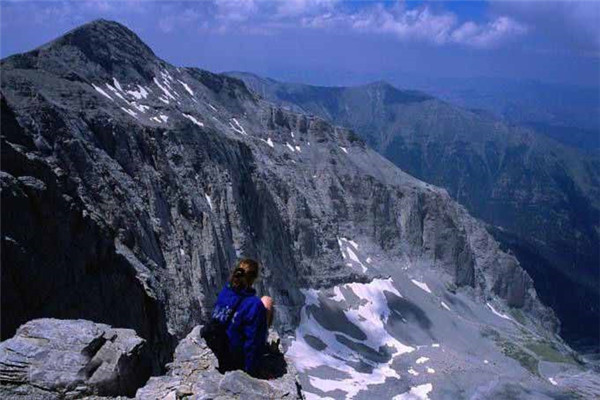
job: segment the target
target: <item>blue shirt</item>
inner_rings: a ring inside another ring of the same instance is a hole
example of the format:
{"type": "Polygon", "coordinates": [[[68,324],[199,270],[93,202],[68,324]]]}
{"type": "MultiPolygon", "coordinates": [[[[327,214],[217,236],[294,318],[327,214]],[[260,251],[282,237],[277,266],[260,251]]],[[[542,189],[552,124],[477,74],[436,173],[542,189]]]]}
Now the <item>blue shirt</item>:
{"type": "Polygon", "coordinates": [[[227,329],[231,352],[242,359],[244,364],[244,370],[250,374],[256,373],[259,366],[260,357],[264,354],[268,331],[266,316],[266,309],[261,301],[256,295],[256,291],[250,288],[235,290],[228,283],[219,294],[213,311],[212,318],[216,319],[223,323],[225,323],[229,314],[234,307],[238,299],[242,298],[232,319],[227,329]]]}

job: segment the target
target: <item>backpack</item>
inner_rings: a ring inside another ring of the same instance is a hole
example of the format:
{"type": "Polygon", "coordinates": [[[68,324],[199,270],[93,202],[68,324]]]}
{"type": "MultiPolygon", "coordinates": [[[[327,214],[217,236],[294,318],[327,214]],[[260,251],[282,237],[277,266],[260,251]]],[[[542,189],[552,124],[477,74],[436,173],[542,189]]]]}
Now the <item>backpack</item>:
{"type": "Polygon", "coordinates": [[[221,322],[215,318],[211,318],[209,322],[201,328],[201,336],[205,341],[209,348],[212,350],[219,362],[219,370],[224,371],[233,368],[230,368],[233,363],[227,332],[227,328],[233,317],[239,305],[244,297],[240,295],[230,312],[225,322],[221,322]]]}

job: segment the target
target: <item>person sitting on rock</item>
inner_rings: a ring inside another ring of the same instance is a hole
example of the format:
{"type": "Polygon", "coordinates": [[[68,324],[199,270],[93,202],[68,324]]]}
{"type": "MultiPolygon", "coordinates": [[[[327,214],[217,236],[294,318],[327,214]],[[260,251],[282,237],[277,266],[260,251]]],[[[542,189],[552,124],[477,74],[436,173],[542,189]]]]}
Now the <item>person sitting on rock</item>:
{"type": "Polygon", "coordinates": [[[265,296],[259,299],[252,286],[259,274],[259,265],[257,261],[245,258],[239,261],[232,273],[227,284],[219,294],[213,311],[212,318],[226,324],[226,331],[229,342],[228,355],[219,360],[219,365],[222,372],[229,370],[242,369],[251,375],[258,376],[261,370],[260,360],[265,352],[268,330],[273,318],[273,301],[271,297],[265,296]],[[234,314],[230,315],[233,309],[234,314]]]}

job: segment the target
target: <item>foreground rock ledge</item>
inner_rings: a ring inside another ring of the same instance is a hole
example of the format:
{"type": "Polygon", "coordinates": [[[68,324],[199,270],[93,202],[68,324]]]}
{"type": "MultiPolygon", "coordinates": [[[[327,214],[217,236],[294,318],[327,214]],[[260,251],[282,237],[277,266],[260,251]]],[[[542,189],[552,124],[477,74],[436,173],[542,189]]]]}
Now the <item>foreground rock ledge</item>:
{"type": "Polygon", "coordinates": [[[174,400],[179,398],[194,399],[216,399],[220,400],[233,399],[303,399],[296,372],[291,363],[286,363],[284,369],[278,378],[269,380],[255,379],[241,371],[231,371],[223,375],[216,370],[217,361],[205,342],[200,337],[200,326],[196,326],[188,336],[179,343],[175,352],[174,361],[167,366],[168,370],[166,376],[152,377],[145,386],[137,391],[136,399],[170,399],[174,400]]]}
{"type": "Polygon", "coordinates": [[[125,398],[134,396],[139,399],[265,399],[302,399],[296,372],[291,364],[286,363],[282,355],[274,359],[282,361],[275,363],[276,378],[268,380],[255,379],[241,371],[232,371],[223,375],[216,370],[217,361],[199,334],[199,325],[177,346],[172,363],[168,364],[166,375],[148,378],[152,369],[146,342],[131,329],[117,329],[106,325],[83,320],[38,319],[28,322],[20,327],[14,337],[0,344],[0,399],[34,399],[125,398]]]}
{"type": "Polygon", "coordinates": [[[35,399],[80,398],[91,395],[104,396],[134,395],[137,388],[144,384],[150,374],[150,360],[145,340],[129,329],[116,329],[106,325],[83,320],[36,319],[28,322],[20,327],[13,338],[0,343],[0,399],[35,399]]]}

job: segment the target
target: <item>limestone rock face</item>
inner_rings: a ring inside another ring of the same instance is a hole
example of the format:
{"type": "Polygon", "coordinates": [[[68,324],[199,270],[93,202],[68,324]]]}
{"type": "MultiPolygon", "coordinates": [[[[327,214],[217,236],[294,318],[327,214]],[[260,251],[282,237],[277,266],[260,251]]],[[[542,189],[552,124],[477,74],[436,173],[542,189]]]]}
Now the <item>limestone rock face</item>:
{"type": "Polygon", "coordinates": [[[279,370],[278,366],[267,363],[267,368],[275,367],[276,373],[268,380],[254,378],[241,371],[231,371],[221,374],[216,368],[218,364],[212,352],[200,336],[200,326],[196,326],[187,337],[180,342],[176,349],[173,362],[167,365],[168,370],[166,376],[152,377],[145,386],[139,389],[136,394],[136,399],[174,399],[184,397],[195,399],[257,399],[289,399],[302,398],[296,372],[291,363],[285,361],[282,354],[271,355],[276,363],[284,361],[284,371],[279,370]]]}
{"type": "Polygon", "coordinates": [[[116,329],[104,324],[98,324],[83,320],[38,319],[29,322],[18,329],[15,337],[0,343],[0,398],[29,399],[78,398],[91,395],[104,396],[133,395],[136,389],[148,379],[151,370],[150,359],[145,341],[129,329],[116,329]]]}

